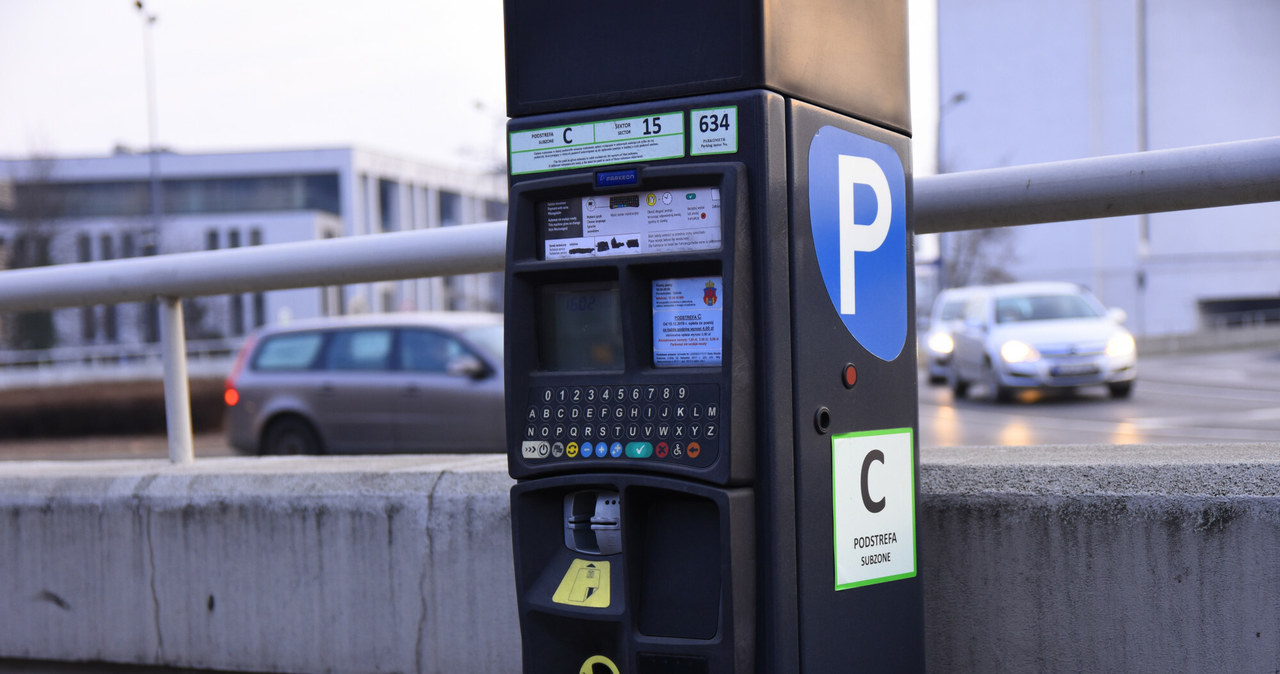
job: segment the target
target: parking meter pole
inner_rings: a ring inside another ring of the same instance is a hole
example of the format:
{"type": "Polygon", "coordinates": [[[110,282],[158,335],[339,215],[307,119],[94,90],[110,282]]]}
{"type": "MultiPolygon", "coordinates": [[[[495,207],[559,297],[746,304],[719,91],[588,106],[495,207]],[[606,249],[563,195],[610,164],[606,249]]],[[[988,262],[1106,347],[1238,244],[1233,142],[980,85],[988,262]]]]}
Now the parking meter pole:
{"type": "Polygon", "coordinates": [[[812,0],[658,1],[637,21],[634,7],[599,4],[567,11],[551,0],[506,2],[510,193],[505,294],[507,420],[514,552],[524,669],[528,672],[674,672],[923,671],[923,611],[916,535],[917,405],[910,211],[905,2],[812,0]]]}

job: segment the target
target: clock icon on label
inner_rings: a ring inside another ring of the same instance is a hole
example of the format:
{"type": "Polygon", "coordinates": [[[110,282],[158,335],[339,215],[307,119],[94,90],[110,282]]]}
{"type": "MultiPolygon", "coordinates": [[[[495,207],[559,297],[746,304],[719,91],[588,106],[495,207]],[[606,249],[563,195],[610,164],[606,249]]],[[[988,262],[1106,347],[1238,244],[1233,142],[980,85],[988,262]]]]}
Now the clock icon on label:
{"type": "Polygon", "coordinates": [[[668,205],[671,203],[673,198],[671,192],[665,192],[662,196],[662,200],[663,204],[668,205]]]}

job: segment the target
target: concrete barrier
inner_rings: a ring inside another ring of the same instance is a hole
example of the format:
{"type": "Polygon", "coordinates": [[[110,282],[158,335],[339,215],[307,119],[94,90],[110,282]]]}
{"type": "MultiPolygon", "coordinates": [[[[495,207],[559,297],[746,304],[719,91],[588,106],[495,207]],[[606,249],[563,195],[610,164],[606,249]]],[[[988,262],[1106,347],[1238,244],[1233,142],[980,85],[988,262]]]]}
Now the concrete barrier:
{"type": "Polygon", "coordinates": [[[504,459],[495,456],[433,457],[207,459],[185,467],[150,461],[6,464],[0,472],[0,657],[65,661],[100,661],[207,669],[294,672],[510,672],[519,670],[519,632],[512,575],[508,489],[504,459]]]}
{"type": "Polygon", "coordinates": [[[1126,446],[934,449],[923,452],[921,554],[926,589],[927,657],[931,672],[1276,672],[1280,660],[1280,445],[1165,446],[1126,446]]]}
{"type": "MultiPolygon", "coordinates": [[[[81,662],[96,661],[224,670],[299,672],[518,672],[519,633],[514,600],[506,462],[497,456],[339,458],[207,459],[185,467],[150,461],[3,464],[0,474],[0,658],[81,662]]],[[[920,556],[926,591],[927,657],[931,672],[1041,671],[1274,671],[1280,656],[1280,445],[1221,445],[925,449],[922,453],[920,556]]]]}

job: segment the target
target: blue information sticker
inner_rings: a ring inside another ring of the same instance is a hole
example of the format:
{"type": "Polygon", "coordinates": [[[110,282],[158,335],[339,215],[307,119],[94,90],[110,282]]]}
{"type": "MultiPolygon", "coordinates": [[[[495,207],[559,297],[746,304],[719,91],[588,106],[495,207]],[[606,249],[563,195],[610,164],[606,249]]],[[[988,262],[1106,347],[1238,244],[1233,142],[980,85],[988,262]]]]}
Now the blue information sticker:
{"type": "Polygon", "coordinates": [[[891,146],[827,125],[814,134],[809,150],[809,193],[812,236],[822,278],[833,306],[852,337],[873,355],[885,361],[895,361],[904,349],[908,324],[908,289],[906,225],[906,180],[902,160],[891,146]]]}

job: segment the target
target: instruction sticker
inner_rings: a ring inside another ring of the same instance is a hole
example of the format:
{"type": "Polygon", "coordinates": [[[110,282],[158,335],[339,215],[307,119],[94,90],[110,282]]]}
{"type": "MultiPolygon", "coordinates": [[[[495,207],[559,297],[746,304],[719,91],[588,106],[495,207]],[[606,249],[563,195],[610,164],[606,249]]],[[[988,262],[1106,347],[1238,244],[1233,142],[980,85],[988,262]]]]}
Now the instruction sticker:
{"type": "Polygon", "coordinates": [[[916,570],[913,434],[910,428],[844,434],[832,439],[832,462],[835,564],[835,589],[840,590],[914,577],[916,570]]]}
{"type": "Polygon", "coordinates": [[[722,246],[721,201],[719,188],[670,188],[610,195],[595,195],[542,202],[537,205],[537,216],[543,244],[543,258],[548,260],[691,251],[717,250],[722,246]]]}
{"type": "Polygon", "coordinates": [[[608,608],[610,604],[610,563],[606,561],[594,561],[579,559],[574,559],[552,598],[553,602],[571,606],[591,608],[608,608]]]}
{"type": "Polygon", "coordinates": [[[723,344],[722,327],[723,306],[726,298],[721,276],[653,280],[652,286],[653,344],[654,366],[659,367],[719,366],[722,361],[723,344]]]}
{"type": "Polygon", "coordinates": [[[679,158],[685,155],[684,112],[672,112],[646,116],[567,125],[509,133],[511,175],[516,175],[635,162],[679,158]]]}

